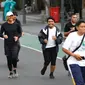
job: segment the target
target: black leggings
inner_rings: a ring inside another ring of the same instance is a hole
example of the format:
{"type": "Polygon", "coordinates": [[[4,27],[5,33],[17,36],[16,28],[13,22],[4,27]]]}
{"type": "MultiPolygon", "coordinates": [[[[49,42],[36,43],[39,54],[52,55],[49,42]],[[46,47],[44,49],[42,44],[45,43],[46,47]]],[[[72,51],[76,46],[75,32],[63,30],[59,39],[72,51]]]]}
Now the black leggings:
{"type": "Polygon", "coordinates": [[[18,59],[21,46],[20,47],[20,42],[18,45],[18,53],[17,51],[18,55],[17,53],[17,59],[18,59]]]}
{"type": "Polygon", "coordinates": [[[7,53],[6,58],[7,56],[7,63],[9,71],[12,71],[12,67],[15,68],[17,68],[17,59],[19,51],[19,48],[17,44],[16,45],[9,47],[11,46],[6,46],[7,53]]]}
{"type": "Polygon", "coordinates": [[[17,62],[16,58],[12,58],[12,56],[7,56],[7,63],[9,71],[12,71],[12,67],[15,68],[17,67],[17,62]]]}
{"type": "Polygon", "coordinates": [[[43,50],[44,60],[44,65],[47,66],[48,66],[51,61],[51,65],[53,65],[53,67],[56,63],[57,52],[56,47],[51,47],[53,48],[45,48],[47,49],[43,50]]]}

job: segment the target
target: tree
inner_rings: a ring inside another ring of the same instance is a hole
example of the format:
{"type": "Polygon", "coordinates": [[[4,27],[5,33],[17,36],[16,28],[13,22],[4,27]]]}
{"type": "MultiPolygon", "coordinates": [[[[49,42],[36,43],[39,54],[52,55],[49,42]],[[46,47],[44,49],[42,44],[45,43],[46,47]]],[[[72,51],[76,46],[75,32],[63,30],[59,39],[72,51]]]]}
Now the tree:
{"type": "Polygon", "coordinates": [[[43,0],[43,1],[45,5],[46,15],[50,16],[49,15],[49,8],[52,7],[60,6],[60,0],[43,0]]]}
{"type": "Polygon", "coordinates": [[[43,0],[43,2],[45,5],[46,16],[49,16],[49,12],[50,4],[50,0],[43,0]]]}

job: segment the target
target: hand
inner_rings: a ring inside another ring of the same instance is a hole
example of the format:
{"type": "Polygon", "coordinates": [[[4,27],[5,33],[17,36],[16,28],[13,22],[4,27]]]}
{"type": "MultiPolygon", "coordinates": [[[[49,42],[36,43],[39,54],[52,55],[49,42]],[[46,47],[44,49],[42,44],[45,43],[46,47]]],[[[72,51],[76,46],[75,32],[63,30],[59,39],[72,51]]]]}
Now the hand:
{"type": "Polygon", "coordinates": [[[78,54],[74,54],[74,56],[78,61],[82,60],[82,57],[78,54]]]}
{"type": "Polygon", "coordinates": [[[16,36],[14,36],[15,42],[18,41],[18,37],[16,36]]]}
{"type": "Polygon", "coordinates": [[[22,37],[24,34],[24,32],[22,32],[22,37]]]}
{"type": "Polygon", "coordinates": [[[7,39],[9,37],[7,35],[3,35],[4,39],[7,39]]]}
{"type": "Polygon", "coordinates": [[[46,39],[44,39],[44,41],[47,45],[48,40],[46,39]]]}
{"type": "Polygon", "coordinates": [[[75,29],[75,27],[72,27],[70,31],[74,31],[75,29]]]}
{"type": "Polygon", "coordinates": [[[52,36],[52,39],[55,40],[57,39],[56,36],[52,36]]]}

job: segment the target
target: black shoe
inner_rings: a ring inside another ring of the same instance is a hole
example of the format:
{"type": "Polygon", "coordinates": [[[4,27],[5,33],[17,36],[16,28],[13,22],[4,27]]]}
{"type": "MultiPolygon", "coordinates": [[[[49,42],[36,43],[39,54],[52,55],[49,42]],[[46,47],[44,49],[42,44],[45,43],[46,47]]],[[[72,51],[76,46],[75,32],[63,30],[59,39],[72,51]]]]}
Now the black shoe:
{"type": "Polygon", "coordinates": [[[51,78],[49,79],[54,79],[55,78],[53,74],[54,73],[50,73],[49,77],[51,78]]]}
{"type": "Polygon", "coordinates": [[[43,69],[41,71],[41,75],[44,75],[47,68],[48,67],[43,67],[43,69]]]}

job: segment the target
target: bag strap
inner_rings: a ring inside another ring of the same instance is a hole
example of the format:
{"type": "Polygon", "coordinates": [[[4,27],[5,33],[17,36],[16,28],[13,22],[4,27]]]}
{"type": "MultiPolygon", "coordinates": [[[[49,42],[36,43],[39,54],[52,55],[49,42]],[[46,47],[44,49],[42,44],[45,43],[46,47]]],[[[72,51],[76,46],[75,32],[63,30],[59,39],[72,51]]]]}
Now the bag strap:
{"type": "MultiPolygon", "coordinates": [[[[80,45],[72,51],[72,53],[79,49],[82,44],[83,40],[84,40],[85,34],[84,34],[82,39],[80,45]]],[[[67,59],[71,56],[69,55],[68,55],[67,59]]]]}

